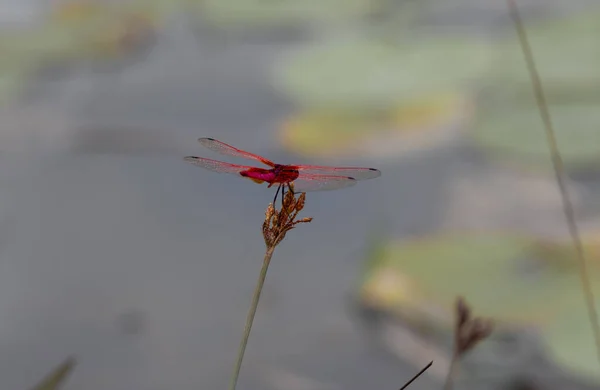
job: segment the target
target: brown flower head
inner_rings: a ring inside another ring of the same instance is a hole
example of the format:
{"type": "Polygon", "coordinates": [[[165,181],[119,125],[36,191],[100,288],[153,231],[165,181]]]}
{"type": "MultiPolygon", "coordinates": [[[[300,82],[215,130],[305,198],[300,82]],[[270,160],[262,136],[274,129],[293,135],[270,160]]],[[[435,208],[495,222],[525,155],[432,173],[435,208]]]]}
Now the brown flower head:
{"type": "Polygon", "coordinates": [[[272,203],[268,205],[265,215],[265,219],[262,228],[265,243],[268,248],[275,247],[284,239],[287,232],[292,229],[298,224],[311,222],[312,218],[305,218],[297,219],[298,214],[303,208],[305,204],[305,193],[300,194],[296,199],[292,186],[292,191],[288,191],[285,196],[282,203],[281,209],[276,210],[272,203]]]}
{"type": "Polygon", "coordinates": [[[466,302],[463,297],[459,297],[456,304],[456,316],[455,339],[455,352],[458,357],[466,353],[472,349],[481,341],[490,336],[493,330],[493,324],[491,320],[478,317],[472,317],[472,311],[466,302]]]}

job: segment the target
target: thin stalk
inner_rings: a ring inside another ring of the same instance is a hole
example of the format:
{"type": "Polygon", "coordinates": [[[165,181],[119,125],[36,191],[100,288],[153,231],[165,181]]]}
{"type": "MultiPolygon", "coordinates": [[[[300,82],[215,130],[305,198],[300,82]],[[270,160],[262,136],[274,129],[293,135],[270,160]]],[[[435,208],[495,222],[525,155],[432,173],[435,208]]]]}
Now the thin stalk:
{"type": "Polygon", "coordinates": [[[450,364],[444,387],[444,390],[452,390],[453,386],[454,378],[455,377],[459,359],[458,353],[454,353],[452,358],[450,364]]]}
{"type": "Polygon", "coordinates": [[[564,213],[568,224],[570,234],[574,244],[579,264],[580,276],[595,342],[597,356],[600,364],[600,329],[593,291],[588,275],[586,258],[577,225],[574,211],[565,182],[565,168],[559,150],[554,130],[548,109],[541,81],[537,72],[526,33],[518,12],[517,6],[514,0],[507,0],[511,16],[514,21],[532,83],[533,90],[543,123],[552,158],[553,165],[563,204],[564,213]]]}
{"type": "Polygon", "coordinates": [[[235,390],[239,376],[242,363],[249,337],[256,312],[265,280],[272,255],[275,249],[275,244],[267,248],[256,286],[254,292],[253,297],[246,321],[243,336],[238,351],[237,359],[236,360],[233,374],[230,383],[229,390],[235,390]]]}
{"type": "Polygon", "coordinates": [[[429,363],[420,371],[407,382],[400,388],[400,390],[404,390],[428,369],[432,366],[433,362],[432,360],[430,363],[429,363]]]}

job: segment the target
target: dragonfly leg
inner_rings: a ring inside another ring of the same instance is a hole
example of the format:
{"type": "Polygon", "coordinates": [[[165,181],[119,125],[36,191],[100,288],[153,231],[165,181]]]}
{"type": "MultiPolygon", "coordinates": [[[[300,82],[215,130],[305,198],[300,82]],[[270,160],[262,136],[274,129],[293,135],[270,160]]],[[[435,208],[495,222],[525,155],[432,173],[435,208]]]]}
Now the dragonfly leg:
{"type": "Polygon", "coordinates": [[[285,191],[286,185],[284,184],[282,184],[282,197],[281,195],[282,202],[282,206],[283,206],[285,195],[285,191]]]}
{"type": "Polygon", "coordinates": [[[278,188],[277,188],[273,202],[273,206],[275,207],[275,202],[276,204],[277,197],[281,188],[281,184],[279,184],[278,188]]]}

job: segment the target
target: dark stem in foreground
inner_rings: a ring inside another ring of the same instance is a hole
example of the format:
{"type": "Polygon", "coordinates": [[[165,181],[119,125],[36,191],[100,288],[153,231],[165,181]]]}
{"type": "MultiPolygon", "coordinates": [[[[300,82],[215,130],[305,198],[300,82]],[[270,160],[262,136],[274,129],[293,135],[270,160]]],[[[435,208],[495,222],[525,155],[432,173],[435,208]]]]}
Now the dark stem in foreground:
{"type": "Polygon", "coordinates": [[[404,390],[405,389],[420,376],[428,369],[432,366],[433,362],[432,360],[430,363],[429,363],[420,371],[407,382],[400,388],[400,390],[404,390]]]}
{"type": "Polygon", "coordinates": [[[548,109],[541,81],[535,65],[526,33],[519,15],[517,6],[514,0],[507,0],[511,16],[514,21],[532,83],[534,95],[539,109],[551,155],[557,183],[562,199],[564,212],[579,264],[580,276],[589,317],[594,337],[597,356],[600,363],[600,329],[594,296],[587,270],[587,264],[584,251],[576,221],[575,214],[565,182],[565,168],[559,150],[554,130],[548,109]]]}

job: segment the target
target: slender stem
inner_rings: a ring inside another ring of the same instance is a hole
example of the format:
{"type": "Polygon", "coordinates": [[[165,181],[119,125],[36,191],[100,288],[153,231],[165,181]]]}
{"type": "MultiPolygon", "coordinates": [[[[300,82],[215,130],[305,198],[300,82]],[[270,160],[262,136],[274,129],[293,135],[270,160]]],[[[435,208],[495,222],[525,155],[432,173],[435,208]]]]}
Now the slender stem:
{"type": "Polygon", "coordinates": [[[274,245],[267,248],[257,283],[254,292],[250,308],[248,312],[243,335],[239,348],[233,374],[230,383],[229,390],[235,390],[239,376],[242,363],[249,337],[254,319],[261,294],[272,255],[275,249],[274,245]]]}
{"type": "Polygon", "coordinates": [[[420,376],[428,369],[432,366],[433,362],[432,360],[430,363],[429,363],[420,371],[407,382],[400,388],[400,390],[404,390],[405,389],[420,376]]]}
{"type": "Polygon", "coordinates": [[[529,73],[532,81],[533,89],[545,130],[547,139],[550,149],[557,182],[562,199],[564,212],[575,248],[579,264],[580,276],[588,311],[589,319],[591,323],[593,332],[598,360],[600,361],[600,329],[593,291],[589,280],[585,255],[578,228],[576,223],[575,214],[564,179],[565,173],[564,165],[559,150],[555,134],[545,98],[542,85],[534,63],[533,58],[524,27],[519,16],[517,6],[514,0],[507,0],[511,15],[514,20],[529,73]]]}
{"type": "Polygon", "coordinates": [[[444,387],[444,390],[452,390],[453,386],[453,383],[457,368],[459,359],[458,353],[454,353],[452,358],[450,364],[444,387]]]}

